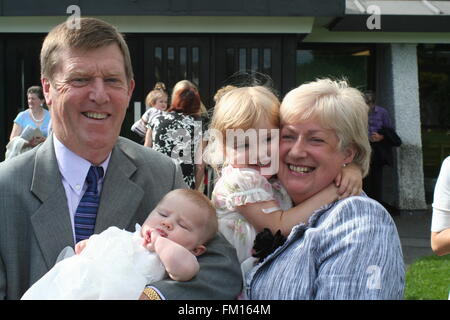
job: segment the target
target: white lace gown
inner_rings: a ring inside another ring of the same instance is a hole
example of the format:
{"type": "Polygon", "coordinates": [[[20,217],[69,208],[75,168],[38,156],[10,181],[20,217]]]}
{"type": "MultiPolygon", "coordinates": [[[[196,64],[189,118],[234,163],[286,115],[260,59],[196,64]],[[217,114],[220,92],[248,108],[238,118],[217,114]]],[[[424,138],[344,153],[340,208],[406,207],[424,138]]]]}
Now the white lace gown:
{"type": "Polygon", "coordinates": [[[140,234],[140,226],[136,224],[136,229],[134,233],[112,227],[97,235],[93,235],[89,240],[88,246],[78,255],[74,255],[59,262],[27,291],[21,299],[26,300],[44,300],[49,299],[56,300],[60,299],[79,300],[133,300],[138,299],[146,285],[163,279],[165,275],[165,269],[159,258],[154,252],[150,252],[141,245],[143,240],[140,234]]]}

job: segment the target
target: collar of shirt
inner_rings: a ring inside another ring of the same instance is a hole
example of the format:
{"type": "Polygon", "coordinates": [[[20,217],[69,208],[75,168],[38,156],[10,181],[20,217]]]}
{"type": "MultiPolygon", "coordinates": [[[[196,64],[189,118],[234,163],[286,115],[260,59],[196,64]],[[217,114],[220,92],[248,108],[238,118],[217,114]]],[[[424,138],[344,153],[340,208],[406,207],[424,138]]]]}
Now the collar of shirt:
{"type": "MultiPolygon", "coordinates": [[[[86,177],[90,167],[92,164],[88,161],[81,157],[76,154],[69,149],[57,139],[56,135],[53,135],[56,158],[58,163],[59,169],[64,180],[65,180],[72,190],[75,193],[79,196],[82,194],[85,182],[86,177]]],[[[102,166],[106,175],[107,168],[111,157],[111,151],[107,158],[100,166],[102,166]]]]}

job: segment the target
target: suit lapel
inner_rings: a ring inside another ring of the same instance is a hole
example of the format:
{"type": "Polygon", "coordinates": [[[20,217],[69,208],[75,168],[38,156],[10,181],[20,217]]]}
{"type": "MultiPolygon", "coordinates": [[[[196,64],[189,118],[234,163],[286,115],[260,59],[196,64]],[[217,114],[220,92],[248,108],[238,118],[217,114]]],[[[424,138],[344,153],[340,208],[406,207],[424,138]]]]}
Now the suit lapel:
{"type": "Polygon", "coordinates": [[[67,246],[73,246],[73,236],[69,212],[67,205],[67,200],[53,147],[53,138],[49,137],[45,143],[37,150],[32,182],[31,191],[35,196],[39,198],[42,204],[38,209],[31,217],[31,221],[37,241],[41,250],[48,268],[53,266],[60,251],[67,246]]]}
{"type": "Polygon", "coordinates": [[[121,229],[127,228],[135,215],[144,195],[142,188],[132,181],[130,178],[137,169],[133,162],[127,157],[117,143],[112,153],[103,184],[95,229],[95,233],[99,233],[111,226],[115,226],[121,229]]]}

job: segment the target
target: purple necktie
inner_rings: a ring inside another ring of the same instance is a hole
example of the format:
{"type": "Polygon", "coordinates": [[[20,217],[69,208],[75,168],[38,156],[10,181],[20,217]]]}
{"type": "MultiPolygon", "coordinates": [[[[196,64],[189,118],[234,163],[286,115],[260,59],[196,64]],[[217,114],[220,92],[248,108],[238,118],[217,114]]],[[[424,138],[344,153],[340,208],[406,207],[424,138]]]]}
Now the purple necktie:
{"type": "Polygon", "coordinates": [[[82,240],[87,239],[94,233],[97,212],[100,199],[100,195],[97,188],[99,179],[103,179],[103,168],[91,166],[86,177],[87,188],[80,202],[75,214],[74,222],[76,242],[77,243],[82,240]]]}

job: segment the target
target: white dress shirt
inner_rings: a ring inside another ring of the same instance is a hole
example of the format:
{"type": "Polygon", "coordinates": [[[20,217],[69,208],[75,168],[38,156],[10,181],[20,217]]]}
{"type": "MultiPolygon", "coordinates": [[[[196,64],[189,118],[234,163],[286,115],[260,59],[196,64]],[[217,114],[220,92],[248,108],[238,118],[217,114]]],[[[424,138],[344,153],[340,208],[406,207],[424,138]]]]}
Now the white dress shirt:
{"type": "MultiPolygon", "coordinates": [[[[74,218],[77,208],[87,188],[86,178],[90,167],[93,164],[79,156],[66,147],[57,139],[56,135],[53,135],[55,152],[59,170],[62,176],[62,182],[65,190],[72,227],[74,242],[75,244],[74,218]]],[[[107,169],[111,155],[110,152],[107,158],[100,166],[104,168],[104,173],[106,176],[107,169]]],[[[98,184],[98,189],[101,193],[103,179],[99,179],[98,184]]]]}

